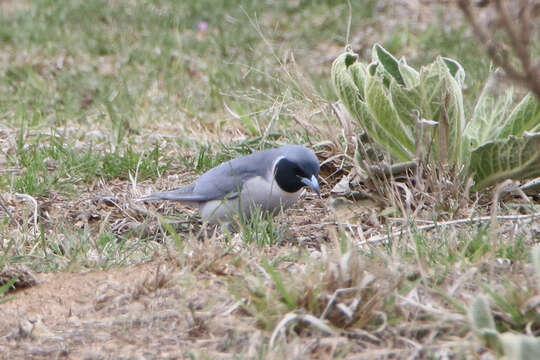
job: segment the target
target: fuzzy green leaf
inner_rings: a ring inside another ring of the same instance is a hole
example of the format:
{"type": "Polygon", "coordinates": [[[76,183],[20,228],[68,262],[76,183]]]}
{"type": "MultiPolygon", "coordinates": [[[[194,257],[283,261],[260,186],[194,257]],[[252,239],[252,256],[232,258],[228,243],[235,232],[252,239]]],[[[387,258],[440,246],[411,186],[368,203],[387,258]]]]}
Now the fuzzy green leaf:
{"type": "Polygon", "coordinates": [[[399,67],[399,61],[380,45],[379,44],[375,44],[372,52],[373,56],[373,60],[379,62],[383,67],[386,72],[391,75],[391,77],[401,85],[405,86],[405,82],[400,72],[399,67]]]}
{"type": "Polygon", "coordinates": [[[367,67],[367,71],[370,76],[374,76],[377,70],[379,63],[377,62],[371,62],[367,67]]]}
{"type": "Polygon", "coordinates": [[[400,74],[402,75],[406,88],[413,88],[419,85],[420,77],[419,72],[407,64],[406,60],[403,57],[401,60],[400,58],[398,65],[400,74]]]}
{"type": "Polygon", "coordinates": [[[367,75],[368,76],[366,68],[364,64],[357,62],[349,66],[348,69],[357,88],[358,89],[360,98],[363,100],[365,99],[364,91],[366,79],[367,75]]]}
{"type": "Polygon", "coordinates": [[[428,120],[434,121],[438,121],[441,108],[442,108],[442,100],[444,92],[444,83],[440,76],[438,66],[434,63],[424,66],[420,70],[420,86],[419,91],[421,92],[422,104],[422,117],[428,120]]]}
{"type": "Polygon", "coordinates": [[[409,89],[401,86],[394,81],[390,85],[390,91],[392,103],[395,108],[400,120],[409,127],[414,127],[415,122],[414,111],[422,112],[422,100],[421,95],[418,89],[414,88],[409,89]]]}
{"type": "Polygon", "coordinates": [[[366,103],[360,101],[357,108],[356,118],[359,122],[364,130],[381,146],[387,150],[398,159],[408,158],[410,156],[410,152],[401,144],[399,140],[385,130],[370,111],[366,103]]]}
{"type": "Polygon", "coordinates": [[[465,77],[465,72],[463,68],[460,63],[452,59],[443,57],[442,59],[448,68],[451,74],[458,82],[461,88],[462,86],[463,88],[465,77]]]}
{"type": "Polygon", "coordinates": [[[495,324],[487,298],[483,296],[479,296],[473,302],[469,311],[469,318],[473,329],[478,336],[483,340],[487,347],[495,349],[499,349],[500,345],[495,324]]]}
{"type": "Polygon", "coordinates": [[[516,334],[509,333],[505,333],[500,336],[500,340],[503,346],[505,358],[515,360],[535,360],[540,359],[540,339],[528,336],[516,334]]]}
{"type": "MultiPolygon", "coordinates": [[[[372,108],[367,105],[363,100],[366,95],[366,82],[370,82],[373,77],[369,75],[364,65],[356,62],[347,66],[347,53],[341,55],[334,61],[331,74],[336,93],[352,116],[357,119],[366,132],[377,142],[382,146],[386,148],[397,158],[404,161],[411,159],[412,153],[404,146],[402,141],[398,138],[385,127],[386,124],[379,122],[372,108]]],[[[382,93],[382,99],[387,105],[385,109],[388,110],[388,100],[382,89],[378,89],[378,94],[382,93]]],[[[377,114],[385,114],[381,111],[381,106],[377,106],[377,114]]],[[[397,115],[394,111],[393,119],[398,122],[397,115]]],[[[402,131],[398,133],[402,135],[402,131]]]]}
{"type": "Polygon", "coordinates": [[[387,90],[382,81],[376,77],[368,77],[365,90],[366,102],[372,114],[382,128],[395,139],[397,139],[397,143],[391,145],[389,149],[400,161],[408,161],[413,159],[415,146],[411,128],[401,121],[387,94],[387,90]]]}
{"type": "Polygon", "coordinates": [[[540,103],[536,97],[531,93],[528,93],[523,99],[514,109],[502,127],[497,137],[500,139],[504,139],[511,135],[520,136],[525,132],[540,132],[540,103]]]}
{"type": "Polygon", "coordinates": [[[516,179],[518,180],[537,177],[540,176],[540,134],[526,135],[520,137],[510,136],[508,139],[491,141],[473,150],[471,156],[470,171],[474,174],[475,184],[475,189],[481,189],[499,182],[506,179],[516,179]]]}
{"type": "Polygon", "coordinates": [[[494,139],[500,125],[506,119],[513,101],[513,89],[509,88],[504,91],[500,89],[499,73],[495,72],[490,78],[484,88],[478,100],[474,109],[473,115],[465,131],[465,135],[470,139],[472,148],[483,144],[490,140],[494,139]]]}
{"type": "Polygon", "coordinates": [[[345,53],[336,58],[332,66],[331,73],[332,80],[336,93],[351,114],[355,113],[358,101],[360,101],[363,97],[361,92],[354,80],[348,67],[352,65],[347,66],[346,62],[351,59],[351,53],[345,53]]]}
{"type": "Polygon", "coordinates": [[[485,330],[489,330],[496,331],[495,323],[492,315],[488,301],[484,296],[480,296],[475,299],[469,311],[469,315],[472,326],[475,331],[482,334],[485,330]]]}
{"type": "Polygon", "coordinates": [[[348,67],[352,65],[353,63],[357,62],[358,58],[358,55],[354,53],[350,53],[348,51],[345,55],[345,65],[348,67]]]}
{"type": "Polygon", "coordinates": [[[463,100],[461,87],[458,82],[451,74],[443,59],[440,56],[435,62],[426,67],[421,69],[421,90],[424,103],[422,116],[427,119],[439,122],[437,133],[438,157],[451,164],[461,163],[463,160],[463,131],[465,120],[463,100]]]}

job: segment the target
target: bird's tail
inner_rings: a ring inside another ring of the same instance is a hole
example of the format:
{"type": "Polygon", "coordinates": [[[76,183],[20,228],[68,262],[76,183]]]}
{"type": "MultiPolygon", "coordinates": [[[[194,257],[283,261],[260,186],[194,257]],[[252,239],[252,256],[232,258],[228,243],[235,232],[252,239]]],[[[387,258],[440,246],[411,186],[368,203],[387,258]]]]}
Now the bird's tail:
{"type": "Polygon", "coordinates": [[[175,189],[168,191],[155,193],[142,198],[136,200],[136,202],[143,202],[163,200],[181,201],[188,202],[196,202],[205,201],[205,199],[199,195],[193,194],[194,184],[193,184],[175,189]]]}

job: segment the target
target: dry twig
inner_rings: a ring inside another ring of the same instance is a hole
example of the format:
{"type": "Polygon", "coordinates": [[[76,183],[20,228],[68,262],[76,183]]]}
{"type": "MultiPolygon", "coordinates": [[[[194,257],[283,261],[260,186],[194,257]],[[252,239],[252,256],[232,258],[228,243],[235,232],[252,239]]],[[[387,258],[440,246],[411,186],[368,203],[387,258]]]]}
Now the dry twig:
{"type": "MultiPolygon", "coordinates": [[[[435,228],[439,228],[449,226],[468,224],[487,222],[494,220],[492,216],[484,216],[484,217],[461,219],[443,222],[417,227],[415,231],[425,231],[430,230],[435,228]]],[[[407,227],[407,231],[406,229],[394,232],[392,234],[381,236],[375,236],[364,241],[359,242],[358,245],[364,245],[382,242],[385,242],[393,238],[401,236],[405,233],[409,231],[407,227]]],[[[498,220],[507,221],[532,220],[540,219],[540,213],[533,214],[524,215],[506,216],[496,216],[495,218],[498,220]]]]}

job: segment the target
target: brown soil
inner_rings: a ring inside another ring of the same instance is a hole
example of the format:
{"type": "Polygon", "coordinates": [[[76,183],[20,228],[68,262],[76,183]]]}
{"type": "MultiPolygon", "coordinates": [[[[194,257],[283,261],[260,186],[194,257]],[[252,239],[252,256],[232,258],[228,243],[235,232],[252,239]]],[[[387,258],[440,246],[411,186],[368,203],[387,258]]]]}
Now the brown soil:
{"type": "MultiPolygon", "coordinates": [[[[196,280],[199,291],[193,292],[178,280],[183,271],[173,265],[155,261],[133,267],[80,274],[68,273],[44,274],[37,276],[41,284],[35,287],[17,292],[12,300],[2,305],[2,323],[0,327],[0,359],[27,358],[58,358],[81,359],[122,358],[185,358],[198,342],[207,342],[207,349],[211,350],[217,334],[227,323],[227,317],[222,317],[223,327],[214,327],[210,333],[199,313],[208,305],[203,299],[211,299],[215,303],[209,315],[216,316],[234,304],[235,300],[225,292],[224,284],[215,278],[202,276],[196,280]],[[207,293],[211,287],[213,296],[209,298],[207,293]]],[[[225,337],[219,336],[220,340],[225,341],[225,337]]]]}

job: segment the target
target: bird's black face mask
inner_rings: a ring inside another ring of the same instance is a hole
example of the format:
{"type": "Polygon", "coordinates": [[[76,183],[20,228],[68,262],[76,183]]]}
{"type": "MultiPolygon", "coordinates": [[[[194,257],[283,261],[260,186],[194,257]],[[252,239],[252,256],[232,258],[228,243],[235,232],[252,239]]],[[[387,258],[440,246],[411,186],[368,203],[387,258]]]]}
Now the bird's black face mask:
{"type": "Polygon", "coordinates": [[[299,191],[302,187],[307,186],[320,195],[320,191],[317,176],[319,172],[319,168],[318,163],[315,167],[310,164],[298,164],[289,160],[286,158],[280,158],[275,167],[275,179],[279,187],[284,191],[292,193],[299,191]]]}

